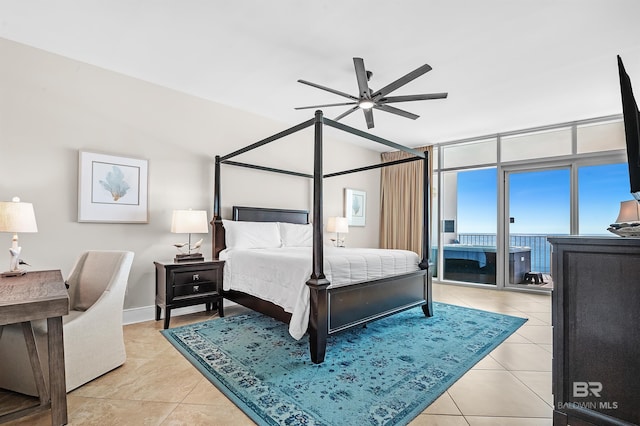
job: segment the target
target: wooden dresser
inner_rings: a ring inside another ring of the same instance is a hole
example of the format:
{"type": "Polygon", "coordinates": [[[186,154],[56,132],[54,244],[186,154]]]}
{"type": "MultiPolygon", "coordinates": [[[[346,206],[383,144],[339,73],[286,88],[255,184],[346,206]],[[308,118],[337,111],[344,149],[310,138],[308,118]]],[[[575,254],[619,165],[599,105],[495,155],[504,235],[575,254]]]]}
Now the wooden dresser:
{"type": "Polygon", "coordinates": [[[552,261],[552,272],[554,287],[552,300],[553,342],[553,363],[554,425],[623,425],[640,424],[640,239],[612,237],[552,237],[548,239],[553,246],[552,261]]]}

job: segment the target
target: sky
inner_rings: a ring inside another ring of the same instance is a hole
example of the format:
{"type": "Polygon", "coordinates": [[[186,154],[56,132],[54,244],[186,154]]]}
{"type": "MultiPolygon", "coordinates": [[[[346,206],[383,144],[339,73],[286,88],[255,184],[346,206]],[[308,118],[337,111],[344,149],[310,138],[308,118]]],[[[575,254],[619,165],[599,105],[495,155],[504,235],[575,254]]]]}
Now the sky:
{"type": "MultiPolygon", "coordinates": [[[[539,171],[510,173],[509,186],[509,216],[515,218],[510,227],[510,232],[514,234],[543,234],[548,235],[569,234],[570,208],[570,170],[566,168],[539,171]]],[[[579,230],[581,235],[611,235],[606,229],[616,219],[621,201],[633,199],[630,193],[627,163],[609,165],[583,166],[578,169],[579,230]]],[[[497,225],[497,174],[495,168],[478,170],[462,171],[458,173],[458,216],[457,233],[486,233],[495,234],[497,225]]]]}

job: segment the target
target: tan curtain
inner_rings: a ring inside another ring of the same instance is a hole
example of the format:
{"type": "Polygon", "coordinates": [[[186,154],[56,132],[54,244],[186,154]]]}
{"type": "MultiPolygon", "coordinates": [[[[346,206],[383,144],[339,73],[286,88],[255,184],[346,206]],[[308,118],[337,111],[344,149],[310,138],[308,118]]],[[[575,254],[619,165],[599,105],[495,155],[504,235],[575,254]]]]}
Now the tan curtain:
{"type": "MultiPolygon", "coordinates": [[[[380,232],[380,247],[410,250],[415,252],[422,256],[423,190],[423,161],[415,161],[381,168],[381,209],[380,232]]],[[[387,162],[412,157],[412,155],[401,151],[382,153],[382,161],[387,162]]],[[[429,182],[431,182],[433,174],[432,157],[433,150],[431,146],[414,149],[427,152],[429,156],[429,182]]]]}

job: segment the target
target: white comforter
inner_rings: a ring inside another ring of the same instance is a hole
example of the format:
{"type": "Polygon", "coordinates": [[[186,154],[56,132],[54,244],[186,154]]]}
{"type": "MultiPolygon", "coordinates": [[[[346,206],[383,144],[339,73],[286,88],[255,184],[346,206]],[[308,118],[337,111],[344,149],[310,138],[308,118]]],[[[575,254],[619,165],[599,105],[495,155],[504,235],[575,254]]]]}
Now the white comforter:
{"type": "MultiPolygon", "coordinates": [[[[224,290],[238,290],[276,304],[292,315],[288,333],[297,340],[305,334],[308,324],[310,304],[308,287],[306,283],[311,274],[311,247],[285,247],[272,249],[227,249],[220,253],[220,259],[225,261],[223,285],[224,290]]],[[[324,247],[324,272],[332,287],[393,275],[417,271],[420,259],[416,253],[404,250],[365,249],[324,247]]]]}

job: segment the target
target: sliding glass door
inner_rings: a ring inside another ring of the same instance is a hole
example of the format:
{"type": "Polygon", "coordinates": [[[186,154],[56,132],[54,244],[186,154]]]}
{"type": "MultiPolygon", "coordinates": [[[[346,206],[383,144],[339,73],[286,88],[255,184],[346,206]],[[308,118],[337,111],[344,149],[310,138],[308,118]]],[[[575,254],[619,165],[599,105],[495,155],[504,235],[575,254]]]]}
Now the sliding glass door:
{"type": "Polygon", "coordinates": [[[571,175],[569,166],[561,168],[528,170],[514,170],[505,172],[506,193],[504,266],[506,287],[533,287],[541,289],[551,289],[551,249],[546,237],[553,235],[568,235],[570,231],[570,209],[571,175]]]}

